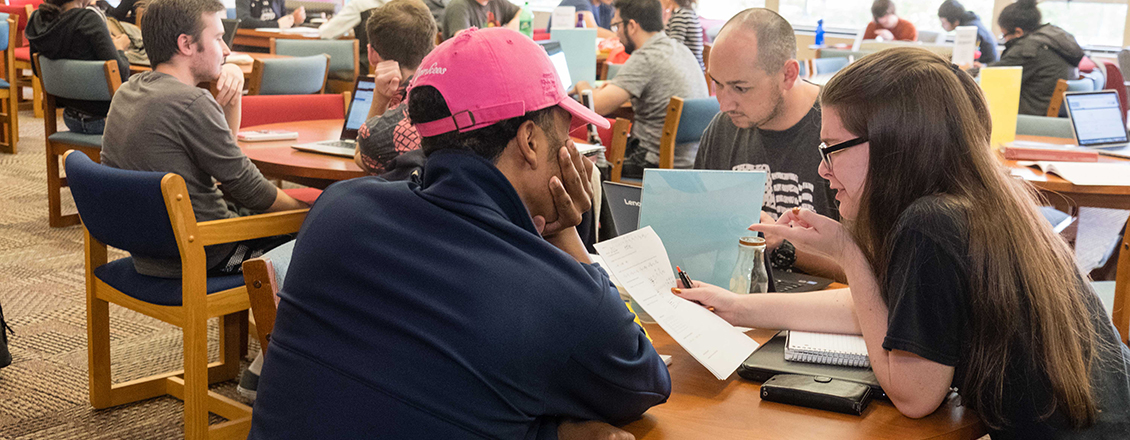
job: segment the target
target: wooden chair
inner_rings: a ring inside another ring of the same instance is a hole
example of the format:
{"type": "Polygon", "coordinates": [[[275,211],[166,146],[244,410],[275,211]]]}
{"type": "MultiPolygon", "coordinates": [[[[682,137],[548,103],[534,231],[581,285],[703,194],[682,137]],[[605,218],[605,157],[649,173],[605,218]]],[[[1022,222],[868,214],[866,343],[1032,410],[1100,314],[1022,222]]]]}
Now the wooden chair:
{"type": "Polygon", "coordinates": [[[10,43],[14,50],[14,67],[18,75],[16,80],[17,86],[17,101],[28,104],[23,94],[22,87],[32,87],[33,94],[31,102],[35,117],[43,117],[42,90],[39,83],[35,78],[32,68],[33,61],[30,56],[30,48],[25,36],[25,29],[31,14],[39,5],[29,3],[17,4],[13,2],[8,5],[0,5],[0,13],[5,13],[17,17],[17,39],[10,43]]]}
{"type": "MultiPolygon", "coordinates": [[[[116,61],[53,60],[36,54],[35,61],[39,75],[40,88],[44,93],[44,107],[48,115],[56,115],[56,97],[94,101],[110,101],[121,84],[121,78],[116,61]]],[[[58,131],[57,118],[48,116],[44,119],[46,148],[48,206],[50,227],[62,227],[79,224],[78,214],[62,215],[61,208],[62,188],[68,186],[68,180],[60,176],[59,161],[63,153],[72,149],[82,151],[97,162],[100,158],[102,135],[82,134],[69,131],[58,131]]]]}
{"type": "Polygon", "coordinates": [[[708,71],[710,55],[712,47],[711,43],[704,43],[702,52],[703,62],[707,69],[704,69],[704,74],[707,85],[708,91],[709,96],[715,96],[716,92],[716,87],[708,71]]]}
{"type": "Polygon", "coordinates": [[[205,246],[297,232],[308,210],[290,211],[197,223],[184,179],[175,173],[128,171],[98,165],[81,152],[69,151],[64,158],[74,197],[84,224],[90,402],[94,408],[101,409],[166,395],[184,400],[185,438],[189,440],[246,439],[250,428],[251,407],[208,390],[208,384],[234,379],[239,373],[240,357],[246,354],[248,296],[242,275],[208,277],[205,246]],[[118,384],[111,381],[110,321],[109,304],[114,303],[183,329],[184,368],[118,384]],[[181,280],[151,277],[136,273],[132,256],[108,262],[107,245],[139,255],[181,259],[181,280]],[[222,316],[219,337],[220,362],[208,364],[208,320],[222,316]],[[229,420],[209,427],[209,411],[229,420]]]}
{"type": "Polygon", "coordinates": [[[330,56],[323,54],[302,57],[255,60],[248,87],[248,95],[290,95],[319,94],[324,93],[330,65],[330,56]]]}
{"type": "Polygon", "coordinates": [[[1124,344],[1130,344],[1130,221],[1128,221],[1120,246],[1119,251],[1115,285],[1115,290],[1112,319],[1121,339],[1124,344]]]}
{"type": "Polygon", "coordinates": [[[18,123],[18,94],[14,62],[14,45],[17,40],[17,17],[0,13],[0,38],[2,42],[0,48],[4,61],[4,67],[3,76],[0,80],[0,100],[4,101],[3,111],[0,115],[0,121],[3,125],[2,136],[0,140],[0,152],[16,154],[19,134],[18,123]]]}
{"type": "Polygon", "coordinates": [[[611,165],[610,180],[614,182],[620,182],[622,177],[622,169],[624,160],[628,137],[631,125],[631,121],[623,118],[617,118],[612,127],[612,135],[610,144],[607,153],[607,158],[611,165]]]}
{"type": "Polygon", "coordinates": [[[285,55],[295,57],[301,57],[324,54],[330,57],[328,68],[326,87],[327,93],[334,93],[351,92],[356,79],[360,74],[359,51],[359,40],[314,40],[282,39],[270,38],[269,43],[269,49],[271,54],[285,55]]]}
{"type": "Polygon", "coordinates": [[[697,142],[713,118],[720,110],[719,102],[713,98],[707,98],[684,100],[678,97],[672,97],[669,103],[660,142],[659,168],[664,169],[674,168],[674,151],[676,145],[691,142],[697,142]]]}
{"type": "Polygon", "coordinates": [[[1047,110],[1046,116],[1049,117],[1054,118],[1058,117],[1065,93],[1068,89],[1068,82],[1064,79],[1059,79],[1053,92],[1047,110]]]}
{"type": "Polygon", "coordinates": [[[274,266],[271,260],[265,256],[247,260],[243,264],[243,275],[249,298],[251,312],[255,323],[255,332],[259,340],[261,351],[266,352],[275,320],[277,309],[279,284],[277,280],[274,266]]]}

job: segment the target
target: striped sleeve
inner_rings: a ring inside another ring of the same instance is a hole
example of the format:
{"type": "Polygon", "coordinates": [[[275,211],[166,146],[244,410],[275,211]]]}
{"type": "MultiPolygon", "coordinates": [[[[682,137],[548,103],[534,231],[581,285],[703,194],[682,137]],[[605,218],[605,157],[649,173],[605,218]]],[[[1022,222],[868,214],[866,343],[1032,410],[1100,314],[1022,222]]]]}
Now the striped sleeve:
{"type": "Polygon", "coordinates": [[[702,55],[703,49],[703,33],[701,25],[697,16],[694,10],[685,8],[677,8],[672,13],[666,25],[665,32],[670,38],[686,45],[695,56],[701,67],[705,71],[702,55]]]}

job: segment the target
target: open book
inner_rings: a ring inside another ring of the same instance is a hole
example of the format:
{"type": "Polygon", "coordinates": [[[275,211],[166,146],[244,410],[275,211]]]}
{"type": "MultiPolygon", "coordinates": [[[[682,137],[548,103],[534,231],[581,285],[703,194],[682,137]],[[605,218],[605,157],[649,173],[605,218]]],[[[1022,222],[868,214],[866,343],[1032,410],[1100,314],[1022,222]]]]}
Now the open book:
{"type": "Polygon", "coordinates": [[[1130,186],[1130,163],[1122,162],[1105,162],[1091,163],[1069,162],[1050,162],[1040,161],[1035,163],[1017,162],[1025,166],[1034,166],[1047,173],[1055,174],[1076,185],[1087,186],[1130,186]]]}
{"type": "Polygon", "coordinates": [[[786,360],[792,361],[866,368],[870,366],[865,341],[861,336],[853,335],[833,334],[790,331],[787,338],[784,355],[786,360]]]}

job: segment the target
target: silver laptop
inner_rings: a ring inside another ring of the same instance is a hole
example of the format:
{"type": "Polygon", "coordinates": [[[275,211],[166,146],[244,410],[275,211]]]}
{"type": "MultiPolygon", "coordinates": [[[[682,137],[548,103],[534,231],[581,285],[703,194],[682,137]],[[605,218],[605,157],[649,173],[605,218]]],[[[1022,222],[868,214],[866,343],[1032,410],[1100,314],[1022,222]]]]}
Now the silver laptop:
{"type": "Polygon", "coordinates": [[[359,129],[366,121],[373,98],[375,83],[373,76],[359,76],[355,84],[351,101],[348,109],[339,140],[330,140],[303,144],[293,145],[292,148],[303,151],[353,158],[356,146],[355,141],[359,129]]]}
{"type": "Polygon", "coordinates": [[[557,72],[563,87],[567,92],[573,85],[565,54],[562,50],[560,43],[556,40],[542,40],[537,42],[547,53],[557,72]]]}
{"type": "Polygon", "coordinates": [[[1064,100],[1073,129],[1073,133],[1077,144],[1082,147],[1092,148],[1101,154],[1126,158],[1130,158],[1130,143],[1116,91],[1111,90],[1090,92],[1076,92],[1066,93],[1064,100]]]}

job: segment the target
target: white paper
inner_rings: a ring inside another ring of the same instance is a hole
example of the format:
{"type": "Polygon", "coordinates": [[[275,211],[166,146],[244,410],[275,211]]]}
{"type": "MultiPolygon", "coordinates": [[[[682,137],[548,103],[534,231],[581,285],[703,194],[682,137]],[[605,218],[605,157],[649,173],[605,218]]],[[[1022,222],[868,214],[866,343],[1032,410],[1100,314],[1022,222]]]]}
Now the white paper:
{"type": "Polygon", "coordinates": [[[1026,166],[1035,165],[1046,173],[1053,173],[1076,185],[1085,186],[1130,186],[1130,164],[1122,162],[1100,162],[1096,163],[1074,162],[1036,162],[1018,161],[1019,165],[1026,166]]]}
{"type": "Polygon", "coordinates": [[[576,11],[574,6],[559,6],[554,9],[552,13],[551,21],[553,29],[571,29],[575,28],[576,22],[576,11]]]}
{"type": "Polygon", "coordinates": [[[962,67],[972,66],[974,61],[974,53],[977,48],[976,40],[977,40],[977,26],[960,26],[956,28],[955,43],[952,54],[952,63],[962,67]]]}
{"type": "Polygon", "coordinates": [[[673,339],[720,380],[726,379],[746,360],[759,344],[719,317],[702,306],[675,296],[669,289],[676,286],[669,257],[660,239],[650,226],[594,245],[607,264],[606,268],[623,282],[622,286],[673,339]]]}

